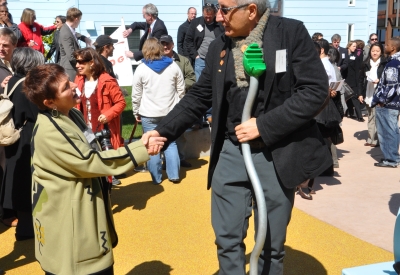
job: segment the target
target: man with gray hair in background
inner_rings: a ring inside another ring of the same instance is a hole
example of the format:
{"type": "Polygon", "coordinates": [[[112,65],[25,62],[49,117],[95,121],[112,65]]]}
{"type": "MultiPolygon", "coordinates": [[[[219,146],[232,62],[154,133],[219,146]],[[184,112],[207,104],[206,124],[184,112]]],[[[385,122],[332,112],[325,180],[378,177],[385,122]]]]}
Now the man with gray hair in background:
{"type": "Polygon", "coordinates": [[[141,37],[139,45],[139,51],[134,52],[128,51],[125,52],[126,56],[130,58],[134,58],[137,62],[143,58],[142,49],[145,41],[149,38],[154,37],[159,40],[162,35],[168,35],[167,29],[163,21],[158,18],[158,11],[157,7],[153,4],[149,3],[144,6],[142,10],[143,17],[145,20],[145,22],[136,22],[132,23],[128,29],[123,32],[123,37],[128,37],[133,31],[138,30],[144,30],[144,35],[141,37]]]}
{"type": "Polygon", "coordinates": [[[261,189],[266,202],[268,217],[266,223],[268,230],[265,243],[258,261],[258,274],[267,275],[283,275],[284,243],[294,201],[295,186],[302,184],[306,186],[309,180],[318,176],[332,164],[332,159],[319,131],[314,118],[324,105],[329,93],[327,75],[307,30],[302,22],[295,20],[270,15],[269,3],[265,0],[218,0],[216,21],[222,24],[226,30],[210,44],[205,60],[205,67],[199,79],[190,90],[159,124],[155,129],[144,134],[142,138],[145,144],[151,136],[162,136],[167,138],[169,142],[177,138],[202,114],[212,105],[213,126],[211,130],[211,148],[208,179],[208,188],[212,187],[211,198],[211,221],[215,233],[219,266],[219,275],[246,275],[246,247],[244,243],[247,233],[250,218],[254,208],[256,234],[259,221],[259,210],[257,204],[253,203],[254,193],[244,162],[241,143],[248,142],[255,168],[260,179],[261,189]],[[245,48],[254,43],[258,44],[263,50],[263,60],[267,65],[266,71],[259,77],[259,84],[256,88],[257,95],[250,113],[250,119],[242,122],[242,113],[247,95],[250,89],[249,77],[245,72],[243,62],[245,48]]]}

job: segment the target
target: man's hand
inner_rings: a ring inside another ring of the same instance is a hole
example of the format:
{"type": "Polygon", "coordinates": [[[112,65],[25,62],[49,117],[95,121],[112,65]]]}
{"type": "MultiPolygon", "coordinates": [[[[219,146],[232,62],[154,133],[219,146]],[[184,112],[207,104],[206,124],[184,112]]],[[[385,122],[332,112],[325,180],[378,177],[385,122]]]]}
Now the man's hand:
{"type": "Polygon", "coordinates": [[[256,118],[251,118],[251,119],[235,127],[236,135],[238,139],[239,142],[246,142],[257,138],[261,136],[260,135],[256,124],[256,118]]]}
{"type": "Polygon", "coordinates": [[[132,29],[130,28],[126,30],[123,32],[123,37],[125,38],[129,36],[132,32],[132,29]]]}
{"type": "Polygon", "coordinates": [[[141,122],[141,116],[139,115],[135,115],[135,118],[137,122],[141,122]]]}
{"type": "Polygon", "coordinates": [[[12,23],[11,23],[9,18],[8,17],[8,13],[7,13],[0,15],[0,21],[2,22],[9,27],[13,26],[12,25],[12,23]]]}
{"type": "Polygon", "coordinates": [[[363,96],[360,95],[358,98],[358,99],[360,102],[361,103],[365,102],[364,101],[363,96]]]}
{"type": "Polygon", "coordinates": [[[1,87],[4,88],[5,88],[6,84],[10,81],[9,80],[12,76],[13,75],[8,75],[10,76],[5,77],[1,84],[1,87]]]}
{"type": "Polygon", "coordinates": [[[159,133],[157,131],[153,130],[143,134],[141,139],[143,143],[146,147],[149,155],[155,155],[159,153],[167,139],[163,137],[160,137],[159,133]]]}
{"type": "Polygon", "coordinates": [[[337,94],[337,92],[335,90],[329,89],[330,93],[330,97],[332,98],[336,96],[337,94]]]}
{"type": "Polygon", "coordinates": [[[85,38],[85,42],[87,47],[91,47],[92,45],[92,40],[90,38],[86,37],[85,38]]]}
{"type": "Polygon", "coordinates": [[[125,51],[125,53],[126,57],[131,58],[135,57],[134,56],[134,53],[130,51],[125,51]]]}

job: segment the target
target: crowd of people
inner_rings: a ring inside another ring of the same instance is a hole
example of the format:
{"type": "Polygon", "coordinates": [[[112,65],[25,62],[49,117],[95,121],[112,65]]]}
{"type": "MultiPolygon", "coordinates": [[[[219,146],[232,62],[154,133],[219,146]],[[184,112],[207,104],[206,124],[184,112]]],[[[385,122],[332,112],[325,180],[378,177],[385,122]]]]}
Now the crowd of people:
{"type": "Polygon", "coordinates": [[[137,52],[126,51],[126,56],[141,62],[135,70],[132,88],[132,110],[136,120],[142,123],[144,133],[141,140],[126,145],[121,136],[121,115],[127,105],[108,58],[112,56],[116,40],[106,35],[99,35],[95,42],[75,31],[82,19],[82,11],[71,7],[65,15],[56,16],[54,26],[45,27],[37,23],[34,9],[24,9],[19,26],[15,24],[4,0],[0,4],[0,89],[7,93],[11,91],[10,99],[14,105],[11,112],[16,128],[21,130],[20,138],[8,146],[0,147],[0,219],[5,225],[16,227],[16,241],[35,238],[35,255],[46,274],[113,274],[113,249],[118,240],[112,217],[110,198],[111,186],[120,183],[117,176],[146,162],[154,184],[162,184],[163,166],[170,182],[180,183],[180,167],[191,167],[184,155],[185,141],[184,133],[207,121],[212,127],[208,186],[211,190],[211,214],[220,269],[218,274],[245,275],[245,239],[252,210],[257,222],[258,206],[253,202],[254,192],[243,159],[241,144],[248,143],[256,170],[260,179],[268,211],[268,236],[259,260],[259,274],[279,275],[283,273],[284,243],[296,192],[304,199],[312,200],[314,179],[320,176],[332,177],[339,166],[336,145],[341,143],[341,125],[344,116],[364,123],[363,113],[364,107],[368,116],[368,137],[364,146],[380,147],[385,157],[374,165],[380,167],[397,167],[400,163],[398,118],[400,107],[399,82],[400,38],[391,38],[383,47],[375,33],[371,34],[367,44],[360,40],[349,41],[345,48],[340,47],[341,35],[335,34],[328,43],[320,32],[311,37],[302,22],[271,15],[268,0],[219,0],[219,4],[204,3],[200,17],[194,7],[188,7],[187,18],[177,31],[177,52],[173,51],[174,43],[154,4],[146,4],[142,10],[144,22],[134,22],[122,33],[125,38],[137,30],[144,30],[137,52]],[[251,43],[256,43],[263,51],[267,69],[260,77],[257,96],[248,121],[242,121],[242,112],[251,83],[243,64],[243,54],[251,43]],[[42,36],[54,33],[54,38],[46,57],[42,36]],[[283,48],[284,69],[273,62],[283,48]],[[79,40],[87,44],[82,49],[79,40]]]}

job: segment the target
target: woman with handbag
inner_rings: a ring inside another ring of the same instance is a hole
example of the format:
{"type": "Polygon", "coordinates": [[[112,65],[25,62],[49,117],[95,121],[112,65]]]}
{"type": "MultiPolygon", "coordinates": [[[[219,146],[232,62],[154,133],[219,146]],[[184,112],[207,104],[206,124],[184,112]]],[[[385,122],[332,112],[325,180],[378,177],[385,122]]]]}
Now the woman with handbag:
{"type": "Polygon", "coordinates": [[[356,118],[359,122],[364,122],[361,112],[361,105],[359,105],[363,102],[362,91],[362,82],[360,82],[360,72],[362,64],[362,54],[358,55],[356,51],[357,47],[357,43],[355,41],[351,41],[347,44],[348,54],[349,52],[348,62],[347,75],[345,81],[351,88],[354,92],[355,96],[350,99],[346,102],[348,109],[346,115],[347,117],[351,117],[354,113],[355,110],[356,118]]]}
{"type": "Polygon", "coordinates": [[[366,107],[368,114],[368,138],[363,146],[368,146],[375,147],[379,146],[378,141],[377,131],[375,121],[375,108],[370,107],[372,99],[374,93],[385,66],[387,62],[384,56],[384,52],[383,47],[380,43],[375,43],[370,46],[368,56],[362,67],[361,75],[363,78],[363,90],[362,94],[366,107]]]}

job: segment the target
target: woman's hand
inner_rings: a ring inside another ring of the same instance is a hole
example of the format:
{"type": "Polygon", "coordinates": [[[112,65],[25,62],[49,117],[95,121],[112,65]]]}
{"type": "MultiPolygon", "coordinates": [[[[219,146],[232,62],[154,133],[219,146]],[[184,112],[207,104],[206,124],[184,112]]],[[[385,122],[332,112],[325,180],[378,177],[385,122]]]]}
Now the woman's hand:
{"type": "Polygon", "coordinates": [[[108,123],[107,117],[103,114],[102,114],[98,117],[98,121],[102,124],[108,123]]]}
{"type": "Polygon", "coordinates": [[[377,79],[373,81],[374,84],[378,84],[379,83],[379,79],[377,79]]]}
{"type": "Polygon", "coordinates": [[[134,58],[134,53],[130,51],[125,51],[125,55],[129,58],[134,58]]]}
{"type": "Polygon", "coordinates": [[[365,102],[364,101],[363,98],[364,97],[360,95],[358,98],[358,99],[360,102],[361,103],[365,102]]]}
{"type": "Polygon", "coordinates": [[[330,89],[330,97],[332,98],[336,96],[337,94],[338,93],[334,90],[330,89]]]}
{"type": "Polygon", "coordinates": [[[139,115],[135,115],[135,118],[137,122],[141,122],[141,116],[139,115]]]}
{"type": "Polygon", "coordinates": [[[30,42],[28,44],[29,47],[33,47],[36,43],[35,44],[34,40],[30,40],[30,42]]]}
{"type": "Polygon", "coordinates": [[[13,76],[11,75],[7,76],[1,83],[1,87],[4,88],[5,88],[6,84],[10,81],[8,80],[13,76]]]}

